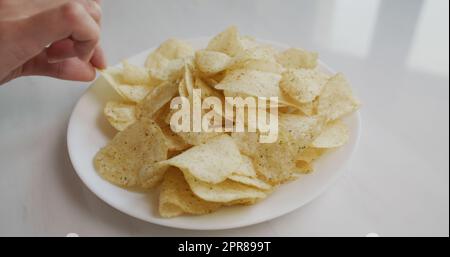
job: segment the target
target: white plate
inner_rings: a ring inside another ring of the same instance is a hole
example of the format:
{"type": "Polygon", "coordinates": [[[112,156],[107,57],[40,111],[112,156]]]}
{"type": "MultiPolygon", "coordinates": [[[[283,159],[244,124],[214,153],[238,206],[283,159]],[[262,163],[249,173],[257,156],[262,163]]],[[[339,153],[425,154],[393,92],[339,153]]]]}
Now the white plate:
{"type": "MultiPolygon", "coordinates": [[[[280,186],[273,194],[263,201],[253,206],[239,206],[223,208],[219,211],[208,215],[198,216],[183,216],[169,219],[161,218],[158,213],[157,202],[157,194],[153,192],[147,194],[128,191],[109,183],[101,178],[96,172],[93,165],[93,158],[97,151],[111,140],[115,132],[103,116],[103,107],[107,101],[118,97],[112,89],[103,78],[99,78],[90,87],[79,100],[74,109],[68,125],[67,139],[69,155],[76,172],[89,189],[100,198],[113,207],[127,214],[142,220],[161,225],[178,228],[204,230],[228,229],[251,225],[269,220],[290,212],[306,204],[323,192],[341,175],[355,150],[359,139],[360,129],[360,117],[358,112],[346,118],[345,122],[349,126],[351,133],[349,142],[343,147],[331,153],[327,154],[317,161],[315,172],[304,176],[293,182],[280,186]]],[[[147,55],[154,49],[150,49],[129,59],[131,63],[143,65],[147,55]]],[[[209,39],[202,38],[188,41],[196,48],[203,48],[207,43],[209,39]]],[[[328,73],[335,73],[321,62],[320,67],[328,73]]],[[[265,41],[280,49],[286,49],[284,45],[276,43],[265,41]]]]}

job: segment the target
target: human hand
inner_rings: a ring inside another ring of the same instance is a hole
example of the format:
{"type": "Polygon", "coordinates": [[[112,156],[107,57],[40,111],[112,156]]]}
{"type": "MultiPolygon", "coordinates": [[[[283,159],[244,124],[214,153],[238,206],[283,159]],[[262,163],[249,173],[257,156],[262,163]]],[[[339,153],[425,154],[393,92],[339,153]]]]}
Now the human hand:
{"type": "Polygon", "coordinates": [[[100,0],[0,0],[0,85],[8,81],[21,76],[37,75],[48,76],[66,80],[89,81],[95,78],[95,68],[105,68],[106,64],[102,49],[99,44],[100,26],[101,17],[100,0]]]}

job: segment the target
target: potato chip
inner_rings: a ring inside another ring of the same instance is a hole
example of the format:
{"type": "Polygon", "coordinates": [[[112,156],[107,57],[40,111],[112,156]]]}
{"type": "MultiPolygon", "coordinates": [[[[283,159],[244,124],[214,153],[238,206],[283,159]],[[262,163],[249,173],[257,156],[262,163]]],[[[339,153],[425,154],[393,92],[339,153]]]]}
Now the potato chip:
{"type": "Polygon", "coordinates": [[[122,84],[122,70],[118,68],[114,67],[109,67],[109,68],[102,70],[100,70],[100,73],[106,81],[124,100],[129,101],[122,93],[119,89],[118,91],[118,86],[122,84]]]}
{"type": "Polygon", "coordinates": [[[278,141],[274,143],[270,143],[260,144],[257,149],[256,155],[252,156],[255,161],[255,168],[260,175],[264,178],[264,180],[274,185],[284,182],[290,179],[291,175],[295,172],[295,163],[293,154],[289,151],[290,147],[287,141],[279,137],[278,141]]]}
{"type": "Polygon", "coordinates": [[[230,57],[226,54],[220,52],[204,50],[200,50],[196,52],[196,63],[199,70],[204,73],[209,74],[215,74],[220,72],[224,70],[230,65],[231,61],[231,57],[230,57]]]}
{"type": "Polygon", "coordinates": [[[309,116],[313,116],[317,114],[317,101],[312,101],[314,102],[305,103],[298,105],[299,110],[305,115],[309,116]]]}
{"type": "Polygon", "coordinates": [[[173,39],[169,39],[161,44],[152,54],[159,54],[164,57],[170,60],[188,58],[193,57],[195,53],[194,50],[191,45],[181,40],[176,39],[172,38],[173,39]]]}
{"type": "Polygon", "coordinates": [[[200,78],[196,78],[194,84],[194,88],[196,89],[200,89],[201,91],[201,98],[204,99],[211,96],[216,97],[222,99],[223,97],[223,96],[220,91],[216,90],[207,84],[201,79],[200,78]]]}
{"type": "Polygon", "coordinates": [[[313,161],[317,159],[321,156],[326,152],[326,149],[324,148],[318,148],[308,147],[300,152],[296,157],[297,161],[303,161],[308,163],[312,163],[313,161]]]}
{"type": "Polygon", "coordinates": [[[308,116],[312,116],[317,115],[316,107],[317,105],[317,99],[311,102],[305,103],[300,103],[296,100],[295,100],[289,95],[282,91],[279,100],[281,109],[279,109],[279,112],[282,113],[299,114],[308,116]]]}
{"type": "Polygon", "coordinates": [[[96,169],[102,177],[114,184],[121,186],[131,187],[140,185],[139,176],[139,172],[143,166],[167,159],[167,147],[165,144],[164,136],[161,130],[152,119],[143,118],[138,121],[116,135],[109,144],[102,148],[96,155],[94,159],[94,164],[96,169]]]}
{"type": "Polygon", "coordinates": [[[151,76],[161,81],[176,81],[180,76],[181,78],[184,68],[184,67],[188,60],[182,59],[178,59],[170,60],[158,54],[153,54],[155,55],[151,55],[147,61],[146,67],[148,68],[151,76]]]}
{"type": "Polygon", "coordinates": [[[242,52],[243,47],[240,40],[239,32],[235,26],[231,26],[224,31],[219,34],[212,39],[210,41],[206,49],[210,51],[215,51],[224,53],[232,57],[236,56],[241,50],[242,52]]]}
{"type": "Polygon", "coordinates": [[[152,84],[152,80],[149,73],[145,68],[137,66],[131,64],[127,61],[123,61],[122,63],[123,67],[122,76],[122,80],[123,84],[134,85],[150,85],[152,84]]]}
{"type": "Polygon", "coordinates": [[[219,82],[216,79],[207,77],[208,78],[201,78],[202,81],[206,83],[209,87],[215,88],[215,84],[216,86],[219,82]]]}
{"type": "Polygon", "coordinates": [[[296,172],[302,174],[308,174],[314,171],[314,167],[313,167],[312,163],[300,160],[296,161],[296,172]]]}
{"type": "Polygon", "coordinates": [[[185,64],[184,73],[184,78],[185,88],[190,98],[192,98],[193,94],[194,83],[194,79],[191,71],[187,64],[186,66],[185,64]]]}
{"type": "Polygon", "coordinates": [[[165,163],[179,168],[185,172],[190,172],[194,177],[206,182],[213,183],[219,183],[223,181],[239,168],[242,162],[241,155],[236,145],[230,136],[226,135],[222,135],[209,140],[204,144],[197,145],[174,157],[164,162],[165,163]]]}
{"type": "Polygon", "coordinates": [[[243,70],[254,70],[264,72],[268,72],[277,74],[281,74],[284,70],[284,69],[281,65],[276,62],[265,60],[249,59],[251,60],[247,60],[239,62],[233,65],[230,69],[243,70]]]}
{"type": "Polygon", "coordinates": [[[300,151],[306,148],[317,136],[320,132],[323,122],[320,117],[310,117],[298,115],[286,114],[280,114],[279,121],[279,129],[278,138],[275,143],[258,143],[258,133],[233,133],[232,135],[236,142],[241,152],[251,157],[254,161],[256,171],[268,182],[275,185],[287,181],[291,179],[297,168],[295,162],[300,151]]]}
{"type": "Polygon", "coordinates": [[[270,62],[276,62],[276,51],[273,47],[265,45],[261,45],[253,48],[249,48],[241,51],[233,58],[233,64],[238,64],[238,63],[250,60],[262,60],[270,62]]]}
{"type": "Polygon", "coordinates": [[[312,142],[311,146],[317,148],[334,148],[342,146],[346,144],[349,138],[349,131],[347,126],[343,122],[336,120],[326,125],[320,135],[312,142]]]}
{"type": "Polygon", "coordinates": [[[314,52],[309,52],[305,50],[297,48],[291,48],[281,53],[277,56],[277,60],[284,68],[289,69],[313,69],[317,67],[318,57],[318,53],[314,52]]]}
{"type": "Polygon", "coordinates": [[[259,133],[242,132],[240,133],[232,133],[232,136],[243,154],[250,156],[254,161],[254,167],[258,175],[262,176],[263,180],[273,185],[275,185],[288,180],[295,171],[295,157],[290,149],[290,145],[288,144],[288,140],[285,135],[287,133],[279,133],[278,140],[274,143],[259,143],[259,133]]]}
{"type": "Polygon", "coordinates": [[[186,143],[190,145],[194,145],[195,146],[200,145],[205,143],[212,138],[216,137],[223,134],[224,133],[216,132],[178,132],[177,135],[186,143]]]}
{"type": "Polygon", "coordinates": [[[217,210],[221,207],[221,203],[208,202],[201,199],[192,192],[183,175],[179,170],[169,170],[165,175],[161,187],[159,199],[159,211],[162,217],[173,217],[178,216],[184,213],[200,215],[203,214],[207,214],[217,210]]]}
{"type": "Polygon", "coordinates": [[[158,185],[162,180],[165,174],[169,167],[169,166],[160,162],[156,162],[152,163],[148,163],[142,166],[138,174],[141,187],[145,189],[149,189],[154,187],[158,185]]]}
{"type": "Polygon", "coordinates": [[[298,102],[302,104],[312,102],[321,92],[329,77],[323,73],[315,69],[297,69],[295,70],[290,70],[284,73],[280,82],[280,87],[285,93],[298,102]]]}
{"type": "Polygon", "coordinates": [[[335,120],[355,111],[358,109],[360,104],[359,101],[354,98],[350,87],[347,81],[343,75],[339,73],[332,77],[325,86],[320,96],[319,95],[317,110],[319,114],[327,117],[329,121],[335,120]]]}
{"type": "Polygon", "coordinates": [[[254,48],[261,46],[253,37],[249,36],[241,36],[240,39],[240,44],[243,50],[254,48]]]}
{"type": "Polygon", "coordinates": [[[153,89],[153,88],[147,85],[128,85],[124,84],[122,85],[118,85],[116,89],[117,89],[124,98],[126,100],[131,102],[138,103],[142,101],[153,89]]]}
{"type": "Polygon", "coordinates": [[[247,156],[243,155],[241,155],[242,161],[240,166],[234,171],[233,171],[232,175],[249,177],[254,178],[257,176],[253,166],[252,159],[247,156]]]}
{"type": "Polygon", "coordinates": [[[229,92],[241,93],[252,96],[265,97],[276,97],[280,96],[279,81],[281,80],[281,76],[277,74],[271,73],[252,70],[234,70],[229,73],[227,73],[226,77],[218,84],[214,87],[217,89],[231,91],[229,92]]]}
{"type": "Polygon", "coordinates": [[[225,180],[221,182],[217,183],[209,183],[199,179],[193,176],[188,172],[183,172],[186,180],[194,194],[200,198],[207,201],[214,202],[224,203],[242,199],[257,198],[264,198],[268,195],[262,190],[249,186],[230,180],[225,180]]]}
{"type": "Polygon", "coordinates": [[[231,180],[235,182],[239,182],[239,183],[257,188],[263,190],[269,190],[273,187],[271,185],[257,178],[255,178],[239,175],[232,175],[228,178],[231,180]]]}
{"type": "Polygon", "coordinates": [[[291,114],[280,114],[279,121],[279,134],[286,139],[288,144],[295,155],[299,153],[308,146],[318,137],[321,132],[324,125],[324,119],[319,116],[315,116],[311,117],[299,115],[291,114]]]}
{"type": "Polygon", "coordinates": [[[189,94],[187,90],[186,83],[183,77],[178,85],[178,92],[179,96],[189,98],[189,94]]]}
{"type": "Polygon", "coordinates": [[[181,137],[171,130],[170,125],[165,123],[164,124],[160,124],[161,129],[165,137],[167,146],[169,151],[181,151],[186,149],[190,147],[190,145],[184,141],[181,137]]]}
{"type": "Polygon", "coordinates": [[[128,126],[136,122],[137,118],[136,107],[135,105],[118,102],[110,101],[105,104],[104,113],[107,119],[112,126],[118,130],[121,131],[125,130],[128,126]]]}
{"type": "Polygon", "coordinates": [[[170,101],[178,92],[178,86],[171,82],[165,82],[155,88],[138,106],[141,116],[152,118],[155,113],[165,105],[170,102],[170,101]]]}
{"type": "Polygon", "coordinates": [[[159,48],[149,55],[145,63],[145,67],[149,70],[151,76],[162,81],[172,80],[173,81],[179,78],[182,74],[182,72],[186,63],[192,63],[194,56],[194,51],[192,47],[188,44],[182,41],[175,39],[170,39],[165,42],[161,44],[159,48]]]}
{"type": "Polygon", "coordinates": [[[259,134],[260,133],[252,132],[234,132],[230,134],[232,137],[242,154],[249,156],[255,156],[257,153],[259,134]]]}
{"type": "Polygon", "coordinates": [[[122,84],[123,79],[122,78],[123,74],[121,70],[114,68],[109,68],[100,72],[106,80],[124,100],[128,102],[132,102],[137,103],[143,100],[146,96],[154,88],[149,85],[134,85],[122,84]]]}

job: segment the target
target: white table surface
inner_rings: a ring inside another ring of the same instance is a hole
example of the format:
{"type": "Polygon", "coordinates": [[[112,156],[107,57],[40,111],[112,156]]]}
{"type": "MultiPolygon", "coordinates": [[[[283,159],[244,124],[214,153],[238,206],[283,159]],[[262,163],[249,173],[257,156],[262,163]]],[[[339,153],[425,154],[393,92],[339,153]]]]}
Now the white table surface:
{"type": "Polygon", "coordinates": [[[143,222],[116,211],[100,200],[85,187],[75,173],[68,157],[66,142],[66,127],[73,106],[89,83],[67,82],[41,77],[20,78],[0,87],[0,235],[29,236],[64,236],[69,233],[76,233],[82,236],[115,236],[120,235],[175,236],[364,236],[371,232],[384,236],[449,236],[449,65],[448,0],[410,0],[276,1],[210,1],[204,0],[182,1],[130,1],[108,0],[104,3],[103,46],[111,64],[155,45],[170,37],[187,38],[212,35],[232,24],[238,25],[242,32],[253,36],[319,51],[323,60],[338,71],[344,72],[352,83],[355,92],[362,100],[363,133],[358,150],[347,173],[324,194],[303,208],[271,221],[239,229],[207,232],[171,229],[143,222]]]}

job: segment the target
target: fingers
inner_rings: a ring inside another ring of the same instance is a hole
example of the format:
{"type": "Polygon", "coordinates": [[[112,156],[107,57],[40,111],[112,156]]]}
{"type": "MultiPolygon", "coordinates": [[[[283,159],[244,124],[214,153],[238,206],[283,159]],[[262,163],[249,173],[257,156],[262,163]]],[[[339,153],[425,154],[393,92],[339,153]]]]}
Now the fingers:
{"type": "Polygon", "coordinates": [[[60,79],[68,80],[83,81],[90,81],[94,79],[96,74],[95,69],[91,63],[84,62],[77,58],[72,58],[66,59],[57,63],[49,63],[47,59],[46,51],[44,51],[23,65],[22,74],[24,76],[36,75],[39,76],[48,76],[60,79]]]}
{"type": "Polygon", "coordinates": [[[84,81],[89,81],[95,78],[95,68],[102,69],[106,67],[106,63],[103,51],[99,45],[99,39],[101,15],[101,10],[99,6],[100,1],[96,0],[72,0],[60,6],[32,16],[20,21],[17,27],[15,27],[12,39],[15,42],[19,42],[15,47],[19,54],[13,53],[21,63],[21,75],[38,75],[49,76],[61,79],[84,81]]]}
{"type": "Polygon", "coordinates": [[[80,59],[86,62],[90,60],[92,56],[94,49],[99,41],[100,28],[93,18],[86,12],[84,8],[74,4],[75,5],[68,5],[67,9],[68,23],[72,29],[70,37],[74,42],[74,49],[80,59]]]}
{"type": "Polygon", "coordinates": [[[100,5],[101,4],[96,1],[90,0],[72,0],[75,1],[82,5],[92,18],[100,25],[102,16],[102,11],[100,5]]]}
{"type": "MultiPolygon", "coordinates": [[[[22,50],[27,48],[26,53],[21,55],[25,62],[28,56],[36,55],[49,44],[68,38],[72,39],[74,43],[73,48],[78,57],[84,61],[89,61],[99,40],[100,29],[98,24],[91,14],[95,16],[94,6],[89,13],[80,0],[75,1],[70,1],[58,7],[34,15],[21,21],[18,27],[15,40],[20,44],[17,48],[22,50]]],[[[86,2],[93,2],[91,1],[83,1],[86,2]]]]}
{"type": "Polygon", "coordinates": [[[78,56],[74,48],[74,41],[70,39],[64,39],[54,43],[49,47],[46,49],[48,60],[51,63],[55,63],[68,58],[74,57],[78,56]]]}
{"type": "MultiPolygon", "coordinates": [[[[89,59],[94,66],[101,69],[106,67],[106,63],[103,52],[97,42],[93,41],[80,41],[81,39],[76,40],[78,35],[79,34],[74,34],[72,38],[68,39],[64,39],[56,42],[51,45],[47,50],[47,55],[49,62],[54,63],[58,62],[65,59],[77,56],[84,61],[89,61],[89,59]],[[97,44],[92,50],[92,44],[97,43],[97,44]]],[[[100,8],[95,1],[77,0],[75,1],[80,2],[89,14],[96,22],[98,24],[100,23],[101,15],[100,8]]]]}

